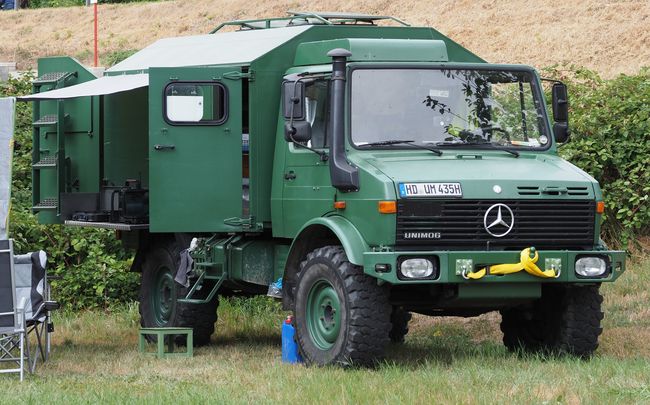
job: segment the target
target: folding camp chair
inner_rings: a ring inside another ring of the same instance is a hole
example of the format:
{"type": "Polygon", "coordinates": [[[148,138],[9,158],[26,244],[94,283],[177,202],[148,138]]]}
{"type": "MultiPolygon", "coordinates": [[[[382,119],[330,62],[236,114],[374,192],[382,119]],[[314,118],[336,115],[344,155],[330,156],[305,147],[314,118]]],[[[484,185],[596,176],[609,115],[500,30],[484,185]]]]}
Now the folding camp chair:
{"type": "Polygon", "coordinates": [[[43,251],[14,256],[12,240],[0,240],[0,361],[16,363],[17,368],[0,369],[0,372],[19,372],[22,382],[25,370],[33,373],[39,358],[44,362],[48,359],[50,350],[50,334],[54,331],[50,316],[50,311],[59,308],[58,302],[50,301],[49,289],[45,267],[47,258],[43,251]],[[36,347],[32,350],[30,346],[30,334],[36,342],[36,347]]]}

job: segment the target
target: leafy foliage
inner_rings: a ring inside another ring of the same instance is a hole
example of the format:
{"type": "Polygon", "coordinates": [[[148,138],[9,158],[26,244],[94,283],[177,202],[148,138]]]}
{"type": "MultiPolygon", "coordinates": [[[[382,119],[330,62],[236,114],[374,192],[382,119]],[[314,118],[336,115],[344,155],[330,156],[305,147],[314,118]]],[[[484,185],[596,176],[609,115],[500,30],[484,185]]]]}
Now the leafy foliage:
{"type": "Polygon", "coordinates": [[[138,51],[130,48],[129,50],[121,50],[110,52],[102,56],[102,62],[103,66],[109,67],[113,66],[118,63],[131,56],[138,51]]]}
{"type": "MultiPolygon", "coordinates": [[[[129,271],[131,260],[130,254],[123,249],[111,232],[106,230],[39,225],[35,216],[31,212],[31,151],[32,141],[31,124],[32,118],[31,103],[21,103],[17,104],[13,167],[12,206],[10,217],[10,233],[15,242],[16,250],[22,252],[43,249],[49,253],[50,274],[61,278],[52,282],[53,295],[67,307],[78,308],[106,307],[118,302],[133,300],[137,297],[138,275],[129,271]]],[[[27,74],[20,79],[11,79],[5,83],[0,83],[0,97],[23,95],[31,92],[32,74],[27,74]]]]}
{"type": "Polygon", "coordinates": [[[571,141],[560,149],[561,155],[592,175],[599,181],[603,191],[606,204],[604,234],[606,241],[625,243],[640,234],[647,234],[650,229],[650,68],[643,68],[638,75],[631,76],[623,75],[611,80],[603,80],[595,72],[580,68],[564,71],[557,68],[547,69],[546,74],[566,82],[569,86],[571,141]]]}

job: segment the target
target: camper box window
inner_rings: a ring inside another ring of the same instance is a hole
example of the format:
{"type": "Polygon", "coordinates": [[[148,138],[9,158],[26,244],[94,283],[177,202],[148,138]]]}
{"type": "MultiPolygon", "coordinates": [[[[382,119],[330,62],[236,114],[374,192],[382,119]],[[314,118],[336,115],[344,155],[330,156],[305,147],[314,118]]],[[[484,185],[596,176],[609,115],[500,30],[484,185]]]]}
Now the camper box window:
{"type": "Polygon", "coordinates": [[[175,82],[170,84],[165,87],[164,96],[164,115],[165,119],[169,124],[176,125],[218,125],[225,122],[227,114],[227,104],[226,99],[227,95],[225,87],[220,84],[210,83],[181,83],[175,82]]]}

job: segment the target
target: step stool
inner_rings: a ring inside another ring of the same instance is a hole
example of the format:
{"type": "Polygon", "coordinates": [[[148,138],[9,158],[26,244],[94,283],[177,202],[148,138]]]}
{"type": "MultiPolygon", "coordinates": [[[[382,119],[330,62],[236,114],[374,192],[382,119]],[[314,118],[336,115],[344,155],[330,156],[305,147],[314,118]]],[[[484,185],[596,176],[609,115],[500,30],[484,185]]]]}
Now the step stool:
{"type": "Polygon", "coordinates": [[[156,328],[141,328],[139,331],[139,350],[141,353],[157,355],[158,358],[173,357],[193,357],[193,328],[167,327],[158,327],[156,328]],[[145,335],[156,335],[157,339],[157,352],[145,352],[145,335]],[[178,335],[186,335],[186,352],[174,352],[174,337],[178,335]],[[167,347],[167,351],[165,351],[165,336],[169,337],[167,347]]]}

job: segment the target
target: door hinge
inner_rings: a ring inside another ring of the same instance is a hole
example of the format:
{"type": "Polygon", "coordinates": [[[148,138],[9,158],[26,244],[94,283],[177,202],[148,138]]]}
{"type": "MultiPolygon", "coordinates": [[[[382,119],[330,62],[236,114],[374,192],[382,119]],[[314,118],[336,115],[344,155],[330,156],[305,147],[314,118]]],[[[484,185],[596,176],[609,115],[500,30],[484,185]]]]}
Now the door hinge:
{"type": "Polygon", "coordinates": [[[247,72],[234,71],[225,73],[224,72],[223,77],[225,79],[236,80],[247,79],[250,81],[254,81],[254,71],[251,70],[247,72]]]}

